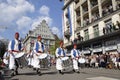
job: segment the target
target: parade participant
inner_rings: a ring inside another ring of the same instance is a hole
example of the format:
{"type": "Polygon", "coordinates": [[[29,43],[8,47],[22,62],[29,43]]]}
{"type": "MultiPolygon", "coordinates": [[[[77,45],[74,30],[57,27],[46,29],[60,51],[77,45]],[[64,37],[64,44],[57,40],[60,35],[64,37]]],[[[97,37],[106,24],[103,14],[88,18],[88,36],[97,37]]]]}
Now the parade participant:
{"type": "Polygon", "coordinates": [[[64,45],[63,41],[60,41],[60,47],[56,49],[56,50],[55,54],[57,59],[56,60],[56,68],[59,72],[61,74],[65,74],[61,71],[63,70],[62,63],[62,62],[61,58],[64,57],[65,57],[65,52],[63,46],[64,45]]]}
{"type": "Polygon", "coordinates": [[[9,65],[9,69],[12,70],[11,76],[15,76],[13,75],[18,74],[18,68],[20,65],[18,64],[21,64],[17,62],[16,57],[17,55],[22,54],[24,53],[22,52],[24,48],[22,48],[22,44],[20,40],[19,39],[19,34],[17,31],[15,34],[15,39],[9,42],[8,49],[9,54],[10,52],[9,65]]]}
{"type": "Polygon", "coordinates": [[[34,62],[33,67],[36,69],[37,73],[37,74],[41,75],[40,67],[40,63],[39,56],[43,53],[45,52],[45,47],[41,40],[42,40],[41,36],[39,36],[37,37],[37,41],[34,45],[34,49],[33,47],[34,53],[34,62]]]}
{"type": "Polygon", "coordinates": [[[52,63],[51,64],[52,58],[52,56],[49,50],[47,53],[48,57],[47,55],[48,63],[49,68],[50,67],[52,63]]]}
{"type": "Polygon", "coordinates": [[[9,61],[9,58],[10,54],[9,53],[7,49],[3,56],[3,61],[8,68],[9,61]]]}
{"type": "Polygon", "coordinates": [[[77,50],[77,46],[78,45],[74,44],[74,47],[71,51],[71,57],[73,61],[73,71],[79,73],[78,61],[80,53],[80,52],[81,51],[77,50]]]}
{"type": "Polygon", "coordinates": [[[31,49],[30,51],[27,55],[26,57],[27,57],[28,62],[28,66],[30,69],[33,65],[33,53],[34,53],[31,49]]]}

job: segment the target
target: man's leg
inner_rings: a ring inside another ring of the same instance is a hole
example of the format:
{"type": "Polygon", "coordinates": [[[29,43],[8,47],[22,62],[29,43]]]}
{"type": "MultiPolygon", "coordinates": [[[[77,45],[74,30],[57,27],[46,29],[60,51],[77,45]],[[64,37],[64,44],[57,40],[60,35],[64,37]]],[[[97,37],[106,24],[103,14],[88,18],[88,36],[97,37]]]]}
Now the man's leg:
{"type": "Polygon", "coordinates": [[[12,76],[16,75],[14,74],[15,66],[15,59],[13,55],[14,54],[10,54],[9,63],[9,68],[11,71],[10,75],[12,76]]]}

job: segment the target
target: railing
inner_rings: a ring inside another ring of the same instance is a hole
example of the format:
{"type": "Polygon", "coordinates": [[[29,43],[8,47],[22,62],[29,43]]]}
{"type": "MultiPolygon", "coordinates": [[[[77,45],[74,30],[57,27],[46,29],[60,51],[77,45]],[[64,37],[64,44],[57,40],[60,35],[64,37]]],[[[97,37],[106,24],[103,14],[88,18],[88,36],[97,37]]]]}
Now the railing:
{"type": "Polygon", "coordinates": [[[93,7],[99,4],[97,3],[99,2],[91,2],[91,7],[93,7]]]}
{"type": "Polygon", "coordinates": [[[119,12],[120,10],[120,8],[116,10],[111,12],[110,14],[107,14],[102,17],[100,17],[90,23],[88,22],[87,24],[85,19],[85,22],[83,22],[83,26],[82,29],[89,26],[94,24],[100,21],[102,21],[107,17],[109,17],[119,12]]]}
{"type": "Polygon", "coordinates": [[[84,37],[84,41],[89,40],[89,35],[85,35],[84,37]]]}
{"type": "Polygon", "coordinates": [[[112,33],[116,31],[118,31],[118,29],[113,31],[112,31],[104,34],[103,31],[104,30],[100,30],[92,33],[84,36],[83,39],[83,41],[85,41],[95,38],[105,35],[112,33]]]}
{"type": "Polygon", "coordinates": [[[97,31],[87,35],[83,37],[84,39],[83,38],[84,41],[98,37],[103,35],[103,30],[99,30],[101,31],[97,31]]]}
{"type": "Polygon", "coordinates": [[[76,28],[75,32],[79,31],[81,28],[80,26],[76,28]]]}

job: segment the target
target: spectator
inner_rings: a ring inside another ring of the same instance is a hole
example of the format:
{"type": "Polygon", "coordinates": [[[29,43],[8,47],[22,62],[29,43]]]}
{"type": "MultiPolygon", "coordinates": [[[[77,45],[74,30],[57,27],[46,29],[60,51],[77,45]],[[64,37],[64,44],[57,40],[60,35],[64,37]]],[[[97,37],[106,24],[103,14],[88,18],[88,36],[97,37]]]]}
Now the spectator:
{"type": "Polygon", "coordinates": [[[103,32],[105,35],[106,31],[105,28],[103,28],[103,32]]]}
{"type": "Polygon", "coordinates": [[[116,21],[116,27],[117,25],[120,30],[120,22],[118,21],[116,21]]]}
{"type": "Polygon", "coordinates": [[[113,25],[113,29],[114,31],[117,30],[117,29],[114,23],[113,23],[112,27],[113,25]]]}

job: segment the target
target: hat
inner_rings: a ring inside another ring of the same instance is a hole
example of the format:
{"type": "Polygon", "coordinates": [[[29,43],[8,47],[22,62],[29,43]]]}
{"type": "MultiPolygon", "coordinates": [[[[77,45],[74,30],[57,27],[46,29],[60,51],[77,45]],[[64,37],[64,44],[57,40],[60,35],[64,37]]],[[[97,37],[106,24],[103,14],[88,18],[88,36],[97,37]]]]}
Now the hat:
{"type": "Polygon", "coordinates": [[[43,37],[40,36],[37,37],[38,39],[43,37]]]}
{"type": "Polygon", "coordinates": [[[15,35],[19,35],[18,31],[17,33],[16,31],[15,35]]]}
{"type": "Polygon", "coordinates": [[[74,44],[74,46],[77,46],[77,44],[74,44]]]}
{"type": "Polygon", "coordinates": [[[60,44],[64,42],[62,41],[60,41],[60,44]]]}

